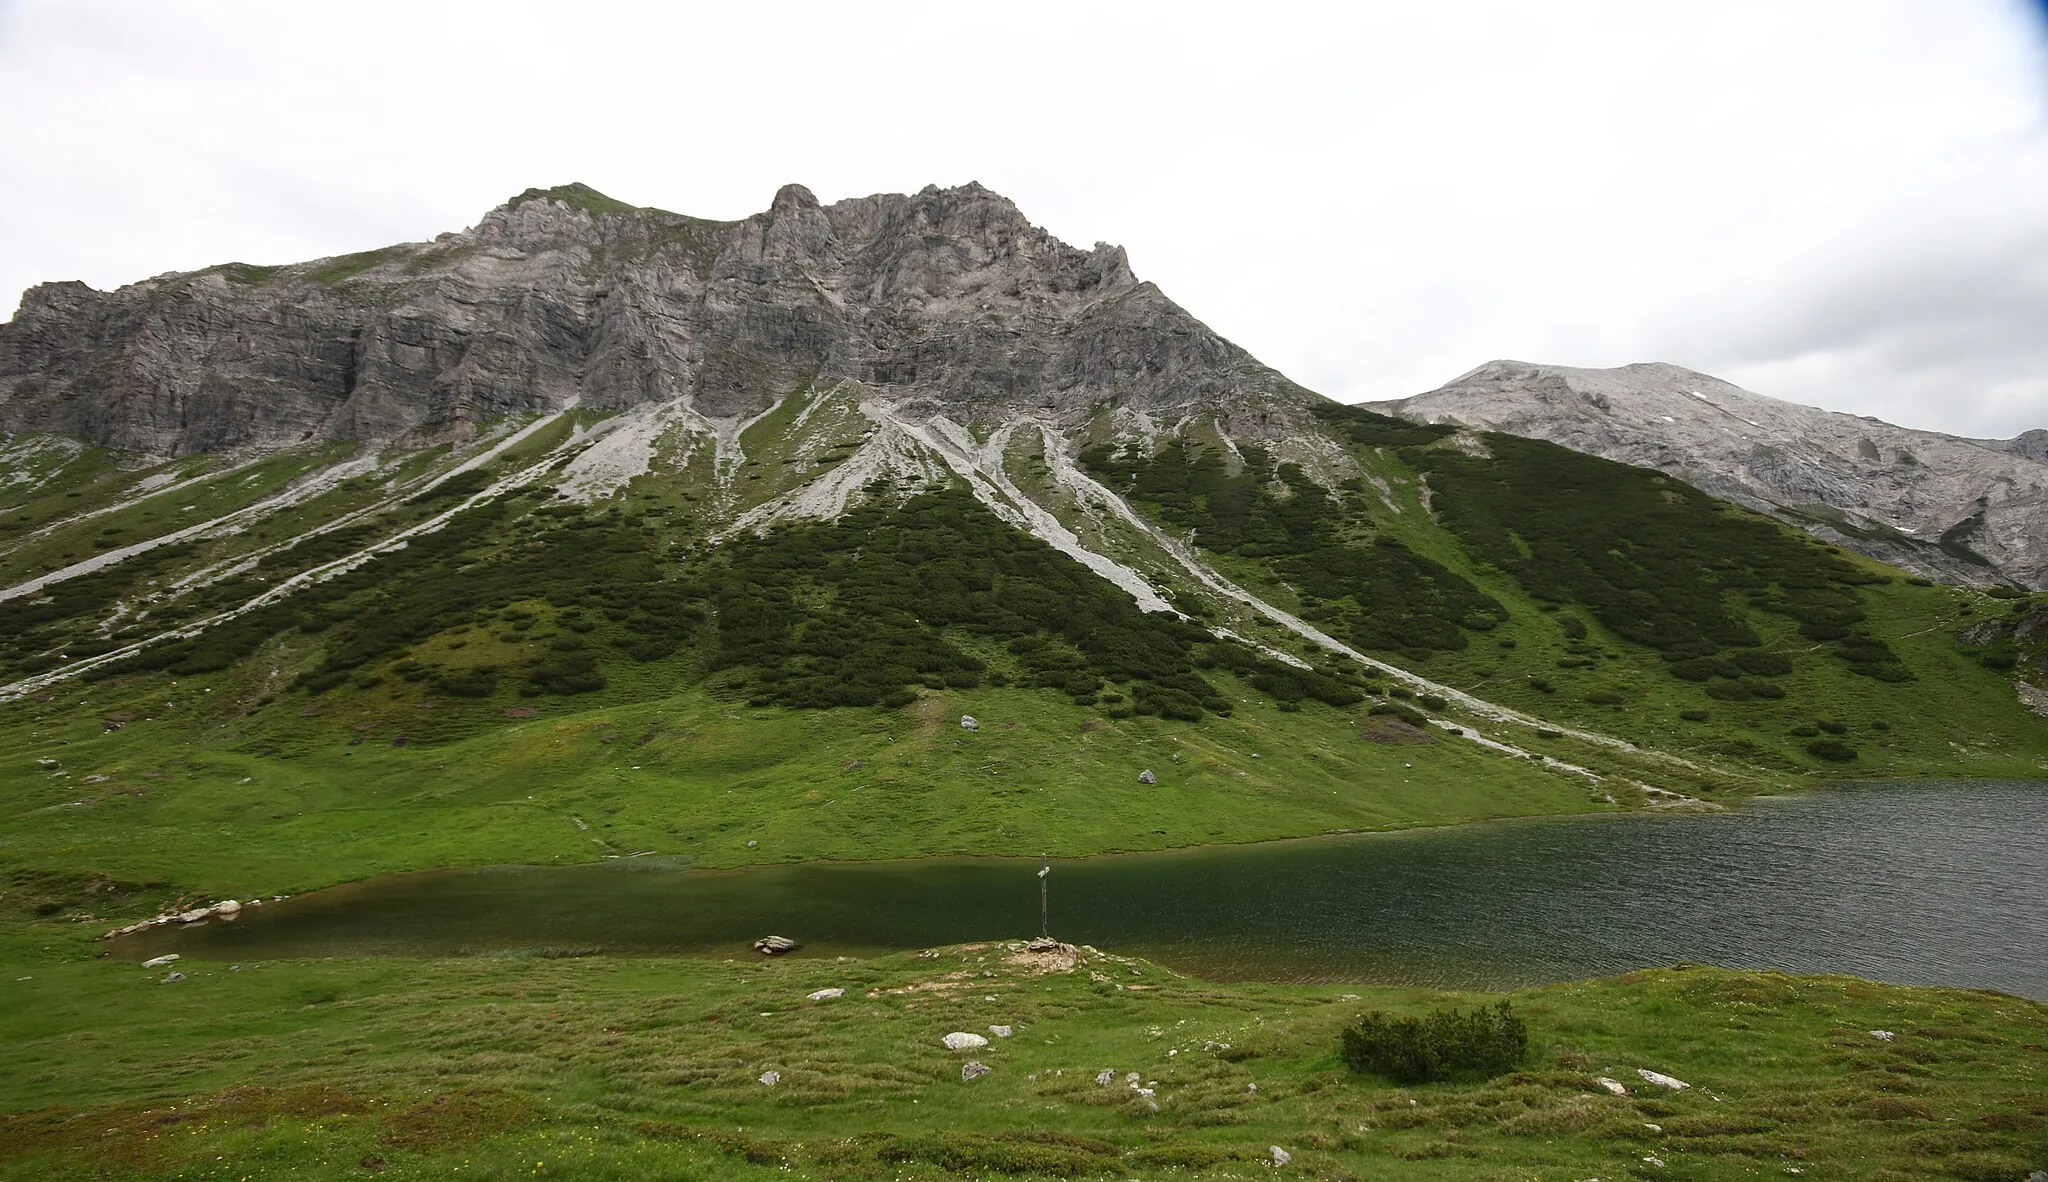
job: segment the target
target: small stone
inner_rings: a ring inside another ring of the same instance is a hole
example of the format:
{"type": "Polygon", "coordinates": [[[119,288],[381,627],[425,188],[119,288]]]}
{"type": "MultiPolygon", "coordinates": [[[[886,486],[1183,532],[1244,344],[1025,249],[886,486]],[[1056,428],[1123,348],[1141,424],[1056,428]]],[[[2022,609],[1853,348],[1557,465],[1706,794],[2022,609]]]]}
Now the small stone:
{"type": "Polygon", "coordinates": [[[947,1049],[955,1051],[980,1048],[988,1045],[988,1039],[978,1034],[956,1031],[945,1035],[941,1041],[947,1049]]]}
{"type": "Polygon", "coordinates": [[[1596,1077],[1594,1082],[1613,1095],[1624,1096],[1629,1095],[1629,1089],[1618,1081],[1608,1077],[1596,1077]]]}
{"type": "Polygon", "coordinates": [[[1155,774],[1149,769],[1142,770],[1138,777],[1138,782],[1144,785],[1153,785],[1157,783],[1155,774]]]}
{"type": "Polygon", "coordinates": [[[1871,1037],[1884,1041],[1892,1041],[1896,1037],[1894,1032],[1883,1030],[1872,1030],[1868,1032],[1871,1037]]]}
{"type": "Polygon", "coordinates": [[[962,1082],[969,1082],[991,1073],[992,1069],[979,1061],[970,1060],[963,1065],[961,1071],[962,1082]]]}
{"type": "Polygon", "coordinates": [[[1104,1069],[1095,1076],[1095,1081],[1098,1086],[1107,1087],[1112,1085],[1115,1079],[1115,1074],[1113,1069],[1104,1069]]]}
{"type": "Polygon", "coordinates": [[[746,841],[746,848],[752,849],[757,847],[757,841],[753,840],[746,841]]]}
{"type": "Polygon", "coordinates": [[[781,955],[794,950],[801,946],[797,941],[777,935],[769,935],[756,940],[752,946],[757,952],[771,956],[781,955]]]}
{"type": "Polygon", "coordinates": [[[962,730],[973,731],[978,730],[980,725],[978,721],[974,716],[963,714],[959,724],[962,730]]]}
{"type": "Polygon", "coordinates": [[[1691,1085],[1668,1075],[1646,1069],[1638,1069],[1637,1073],[1646,1082],[1673,1090],[1687,1090],[1691,1085]]]}
{"type": "Polygon", "coordinates": [[[1272,1145],[1269,1150],[1273,1165],[1277,1167],[1288,1165],[1292,1159],[1290,1153],[1280,1146],[1272,1145]]]}
{"type": "Polygon", "coordinates": [[[151,969],[165,967],[181,959],[181,954],[171,953],[152,958],[142,962],[142,968],[151,969]]]}
{"type": "Polygon", "coordinates": [[[992,1025],[988,1027],[989,1032],[1000,1038],[1008,1038],[1012,1036],[1014,1032],[1013,1027],[1009,1025],[992,1025]]]}
{"type": "Polygon", "coordinates": [[[815,1002],[840,998],[844,996],[845,989],[837,987],[818,990],[807,995],[807,1000],[815,1002]]]}
{"type": "Polygon", "coordinates": [[[779,1071],[770,1069],[761,1074],[758,1078],[761,1084],[772,1087],[778,1084],[781,1077],[779,1071]]]}
{"type": "Polygon", "coordinates": [[[1666,1163],[1661,1159],[1653,1155],[1646,1155],[1642,1160],[1653,1167],[1658,1168],[1664,1168],[1666,1163]]]}
{"type": "Polygon", "coordinates": [[[1126,1073],[1125,1082],[1129,1085],[1134,1086],[1138,1085],[1142,1078],[1141,1073],[1134,1072],[1126,1073]]]}
{"type": "Polygon", "coordinates": [[[186,975],[180,972],[173,971],[165,976],[162,980],[162,983],[172,983],[186,980],[186,975]]]}

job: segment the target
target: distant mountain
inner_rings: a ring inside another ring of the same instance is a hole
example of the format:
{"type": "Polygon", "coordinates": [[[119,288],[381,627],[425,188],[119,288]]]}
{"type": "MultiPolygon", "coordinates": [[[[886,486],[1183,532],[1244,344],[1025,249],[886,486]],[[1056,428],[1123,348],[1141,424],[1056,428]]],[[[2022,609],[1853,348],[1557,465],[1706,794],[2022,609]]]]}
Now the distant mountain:
{"type": "Polygon", "coordinates": [[[1375,405],[1389,413],[1419,422],[1456,423],[1556,442],[1583,452],[1668,473],[1712,493],[1762,510],[1825,538],[1915,572],[1954,581],[2048,587],[2048,430],[2032,430],[2013,440],[1983,441],[1897,427],[1872,418],[1825,411],[1755,394],[1715,378],[1668,364],[1638,364],[1602,370],[1501,361],[1488,363],[1427,394],[1375,405]]]}

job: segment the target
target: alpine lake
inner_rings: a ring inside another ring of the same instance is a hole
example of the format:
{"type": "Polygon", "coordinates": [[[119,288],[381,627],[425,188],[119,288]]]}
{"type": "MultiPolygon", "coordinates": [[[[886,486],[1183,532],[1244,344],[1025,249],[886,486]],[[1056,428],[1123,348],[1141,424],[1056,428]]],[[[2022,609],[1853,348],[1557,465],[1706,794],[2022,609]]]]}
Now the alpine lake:
{"type": "MultiPolygon", "coordinates": [[[[1926,781],[1853,784],[1752,802],[1728,811],[1578,817],[1064,860],[1055,849],[1046,887],[1050,932],[1062,939],[1153,959],[1177,970],[1217,980],[1346,981],[1496,989],[1686,962],[1988,989],[2048,1002],[2048,781],[1926,781]]],[[[751,941],[772,933],[801,941],[795,957],[857,955],[1035,934],[1040,929],[1039,859],[983,857],[864,863],[804,863],[738,870],[692,869],[687,858],[651,856],[556,868],[500,866],[395,874],[247,908],[234,921],[159,927],[114,942],[117,956],[252,961],[284,957],[694,955],[752,958],[751,941]]]]}

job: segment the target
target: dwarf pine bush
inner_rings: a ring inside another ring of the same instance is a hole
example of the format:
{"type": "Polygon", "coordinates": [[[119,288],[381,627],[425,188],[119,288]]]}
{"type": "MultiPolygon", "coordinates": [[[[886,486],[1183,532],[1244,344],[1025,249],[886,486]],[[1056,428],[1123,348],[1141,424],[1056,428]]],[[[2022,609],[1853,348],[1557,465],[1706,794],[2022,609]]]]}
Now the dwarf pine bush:
{"type": "Polygon", "coordinates": [[[1420,1083],[1447,1079],[1463,1075],[1494,1076],[1511,1069],[1527,1055],[1528,1030],[1505,1001],[1491,1008],[1480,1007],[1468,1014],[1451,1009],[1436,1010],[1425,1017],[1395,1017],[1375,1010],[1342,1032],[1341,1054],[1353,1072],[1380,1075],[1399,1083],[1420,1083]]]}

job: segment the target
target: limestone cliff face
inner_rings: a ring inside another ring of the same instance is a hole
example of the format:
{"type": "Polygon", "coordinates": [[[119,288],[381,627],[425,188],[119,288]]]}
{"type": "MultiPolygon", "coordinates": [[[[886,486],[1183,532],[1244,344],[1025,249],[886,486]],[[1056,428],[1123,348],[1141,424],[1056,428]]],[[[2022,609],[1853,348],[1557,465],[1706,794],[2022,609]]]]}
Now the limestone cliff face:
{"type": "Polygon", "coordinates": [[[1852,549],[1940,578],[1976,582],[2008,580],[2037,588],[2048,587],[2048,431],[2031,431],[2011,441],[1981,441],[1901,428],[1872,419],[1786,403],[1677,366],[1645,363],[1601,371],[1496,360],[1434,391],[1380,407],[1394,414],[1435,423],[1448,421],[1547,440],[1620,462],[1662,470],[1708,492],[1758,508],[1852,549]]]}
{"type": "Polygon", "coordinates": [[[623,205],[581,186],[530,192],[490,212],[476,227],[425,242],[273,269],[235,264],[155,278],[103,294],[78,283],[49,283],[28,291],[14,320],[0,328],[0,432],[57,432],[146,456],[290,446],[308,440],[460,437],[493,415],[557,410],[569,403],[614,410],[684,397],[710,419],[750,414],[802,381],[852,380],[902,405],[928,404],[964,421],[1030,413],[1075,426],[1108,402],[1162,417],[1202,406],[1256,434],[1277,405],[1305,406],[1313,397],[1212,332],[1132,272],[1120,247],[1072,248],[1032,225],[1007,199],[974,185],[821,204],[804,187],[785,186],[765,212],[727,224],[623,205]]]}

